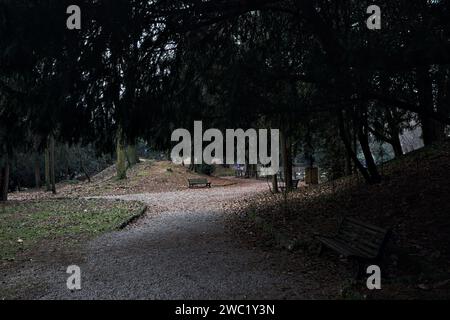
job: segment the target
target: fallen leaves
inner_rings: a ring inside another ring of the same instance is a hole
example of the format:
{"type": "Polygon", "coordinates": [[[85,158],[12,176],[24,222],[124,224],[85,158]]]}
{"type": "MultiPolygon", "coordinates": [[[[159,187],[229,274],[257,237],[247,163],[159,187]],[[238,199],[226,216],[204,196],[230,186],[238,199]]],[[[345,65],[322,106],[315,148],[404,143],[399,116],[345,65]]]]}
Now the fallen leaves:
{"type": "Polygon", "coordinates": [[[344,216],[353,216],[373,224],[394,229],[394,238],[389,244],[389,249],[393,252],[408,252],[407,255],[393,254],[387,261],[389,276],[394,279],[398,279],[398,290],[405,290],[408,282],[401,279],[416,282],[413,286],[421,291],[431,291],[444,288],[450,283],[445,274],[448,274],[448,262],[450,258],[450,203],[447,198],[450,193],[450,140],[437,147],[417,151],[385,165],[386,177],[380,184],[367,186],[357,177],[344,178],[312,188],[303,188],[284,197],[267,193],[253,197],[229,206],[236,219],[230,219],[231,228],[250,243],[265,246],[270,242],[274,246],[292,250],[291,242],[298,241],[306,248],[314,243],[313,234],[332,234],[336,231],[339,219],[344,216]],[[288,239],[283,246],[275,239],[288,239]]]}
{"type": "MultiPolygon", "coordinates": [[[[143,161],[130,168],[127,172],[127,179],[121,180],[116,180],[116,171],[114,165],[108,168],[91,178],[91,182],[84,181],[77,184],[62,182],[57,184],[57,195],[40,190],[31,190],[23,192],[12,193],[8,196],[12,200],[33,200],[52,199],[73,198],[112,195],[120,195],[144,193],[154,193],[185,190],[187,187],[187,179],[192,178],[199,177],[199,175],[188,170],[182,166],[177,166],[168,161],[143,161]]],[[[224,179],[216,177],[207,177],[213,186],[224,186],[234,184],[228,179],[224,179]]]]}

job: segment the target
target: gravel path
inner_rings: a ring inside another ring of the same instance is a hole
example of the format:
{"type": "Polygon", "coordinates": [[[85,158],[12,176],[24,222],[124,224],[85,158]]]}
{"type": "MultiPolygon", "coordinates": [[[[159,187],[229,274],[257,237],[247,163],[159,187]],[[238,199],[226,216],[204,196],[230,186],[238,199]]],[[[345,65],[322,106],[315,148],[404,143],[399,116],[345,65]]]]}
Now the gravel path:
{"type": "Polygon", "coordinates": [[[89,243],[84,261],[74,261],[73,264],[79,264],[82,271],[82,291],[69,292],[66,287],[66,266],[54,266],[43,271],[46,293],[40,299],[288,299],[313,298],[307,293],[317,291],[317,284],[294,273],[283,271],[283,258],[273,256],[269,253],[240,244],[224,227],[225,214],[222,209],[226,203],[249,194],[265,190],[268,186],[263,183],[245,183],[240,185],[204,190],[193,190],[148,194],[141,194],[113,197],[119,199],[144,201],[151,207],[159,207],[159,214],[148,214],[124,230],[107,234],[89,243]]]}

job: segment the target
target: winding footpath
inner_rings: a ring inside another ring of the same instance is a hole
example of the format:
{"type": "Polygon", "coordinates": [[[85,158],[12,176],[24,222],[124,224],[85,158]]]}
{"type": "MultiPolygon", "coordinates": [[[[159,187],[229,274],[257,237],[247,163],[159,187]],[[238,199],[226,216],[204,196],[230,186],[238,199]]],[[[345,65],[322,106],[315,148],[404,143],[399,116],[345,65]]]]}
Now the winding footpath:
{"type": "Polygon", "coordinates": [[[249,182],[233,186],[198,190],[188,190],[173,192],[141,194],[112,197],[113,199],[132,200],[139,200],[151,206],[157,205],[160,209],[159,214],[147,214],[123,230],[104,235],[88,243],[83,260],[72,263],[80,266],[82,273],[82,290],[71,292],[66,287],[67,274],[65,273],[67,266],[49,266],[40,277],[45,284],[45,292],[39,299],[295,299],[314,298],[307,294],[317,291],[318,284],[295,273],[280,271],[284,261],[278,257],[274,257],[260,249],[242,245],[224,226],[225,214],[223,208],[226,203],[267,189],[267,184],[256,182],[249,182]]]}

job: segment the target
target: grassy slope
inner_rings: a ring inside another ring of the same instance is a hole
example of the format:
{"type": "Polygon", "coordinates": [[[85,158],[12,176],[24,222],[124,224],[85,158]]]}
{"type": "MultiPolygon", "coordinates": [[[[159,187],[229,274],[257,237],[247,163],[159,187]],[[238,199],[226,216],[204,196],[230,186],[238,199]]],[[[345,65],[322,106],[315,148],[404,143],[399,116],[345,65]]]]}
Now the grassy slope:
{"type": "MultiPolygon", "coordinates": [[[[173,191],[187,188],[187,179],[198,175],[189,171],[185,168],[166,161],[143,161],[127,171],[128,178],[120,181],[116,179],[114,166],[108,168],[92,178],[92,182],[66,183],[60,183],[57,187],[58,194],[54,195],[42,189],[10,194],[11,201],[5,204],[0,204],[0,261],[13,260],[19,255],[26,257],[37,247],[43,248],[43,253],[46,253],[45,247],[51,244],[57,246],[69,242],[78,242],[102,233],[115,229],[122,223],[137,213],[142,206],[140,203],[100,200],[83,200],[79,197],[86,197],[108,195],[116,195],[151,192],[173,191]]],[[[230,184],[230,181],[213,177],[208,177],[214,186],[230,184]]]]}
{"type": "MultiPolygon", "coordinates": [[[[171,191],[182,190],[187,188],[187,179],[200,176],[184,167],[175,165],[168,161],[144,161],[127,170],[127,179],[123,180],[117,180],[115,176],[115,166],[110,167],[93,177],[91,183],[86,182],[73,183],[61,183],[57,185],[58,194],[54,196],[50,193],[46,193],[42,189],[38,191],[32,190],[25,192],[10,194],[11,200],[24,200],[63,197],[82,197],[144,193],[164,192],[171,191]]],[[[223,179],[216,177],[206,177],[214,186],[221,186],[230,184],[229,180],[223,179]]]]}
{"type": "MultiPolygon", "coordinates": [[[[291,194],[285,199],[280,195],[264,195],[240,205],[240,226],[236,226],[248,240],[273,246],[295,247],[311,261],[315,260],[314,251],[317,244],[313,237],[314,233],[331,234],[336,231],[339,219],[345,216],[352,216],[371,223],[393,229],[394,235],[389,245],[384,272],[388,289],[372,294],[384,297],[450,297],[450,268],[450,200],[450,140],[440,145],[419,150],[387,164],[379,169],[384,173],[385,179],[381,184],[368,186],[356,178],[346,178],[313,188],[300,190],[291,194]],[[252,239],[249,234],[255,235],[252,239]]],[[[326,272],[334,272],[339,266],[339,261],[334,256],[317,261],[325,270],[324,260],[335,264],[326,272]]],[[[340,276],[342,280],[350,276],[344,272],[340,276]]]]}

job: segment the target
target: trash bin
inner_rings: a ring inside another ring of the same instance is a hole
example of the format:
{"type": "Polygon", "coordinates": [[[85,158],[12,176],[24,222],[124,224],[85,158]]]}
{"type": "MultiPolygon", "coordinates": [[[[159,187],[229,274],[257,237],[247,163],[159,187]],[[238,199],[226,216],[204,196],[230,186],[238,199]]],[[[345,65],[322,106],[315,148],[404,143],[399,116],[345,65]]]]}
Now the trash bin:
{"type": "Polygon", "coordinates": [[[319,171],[317,167],[310,167],[305,169],[305,183],[309,185],[315,185],[319,184],[319,171]]]}

